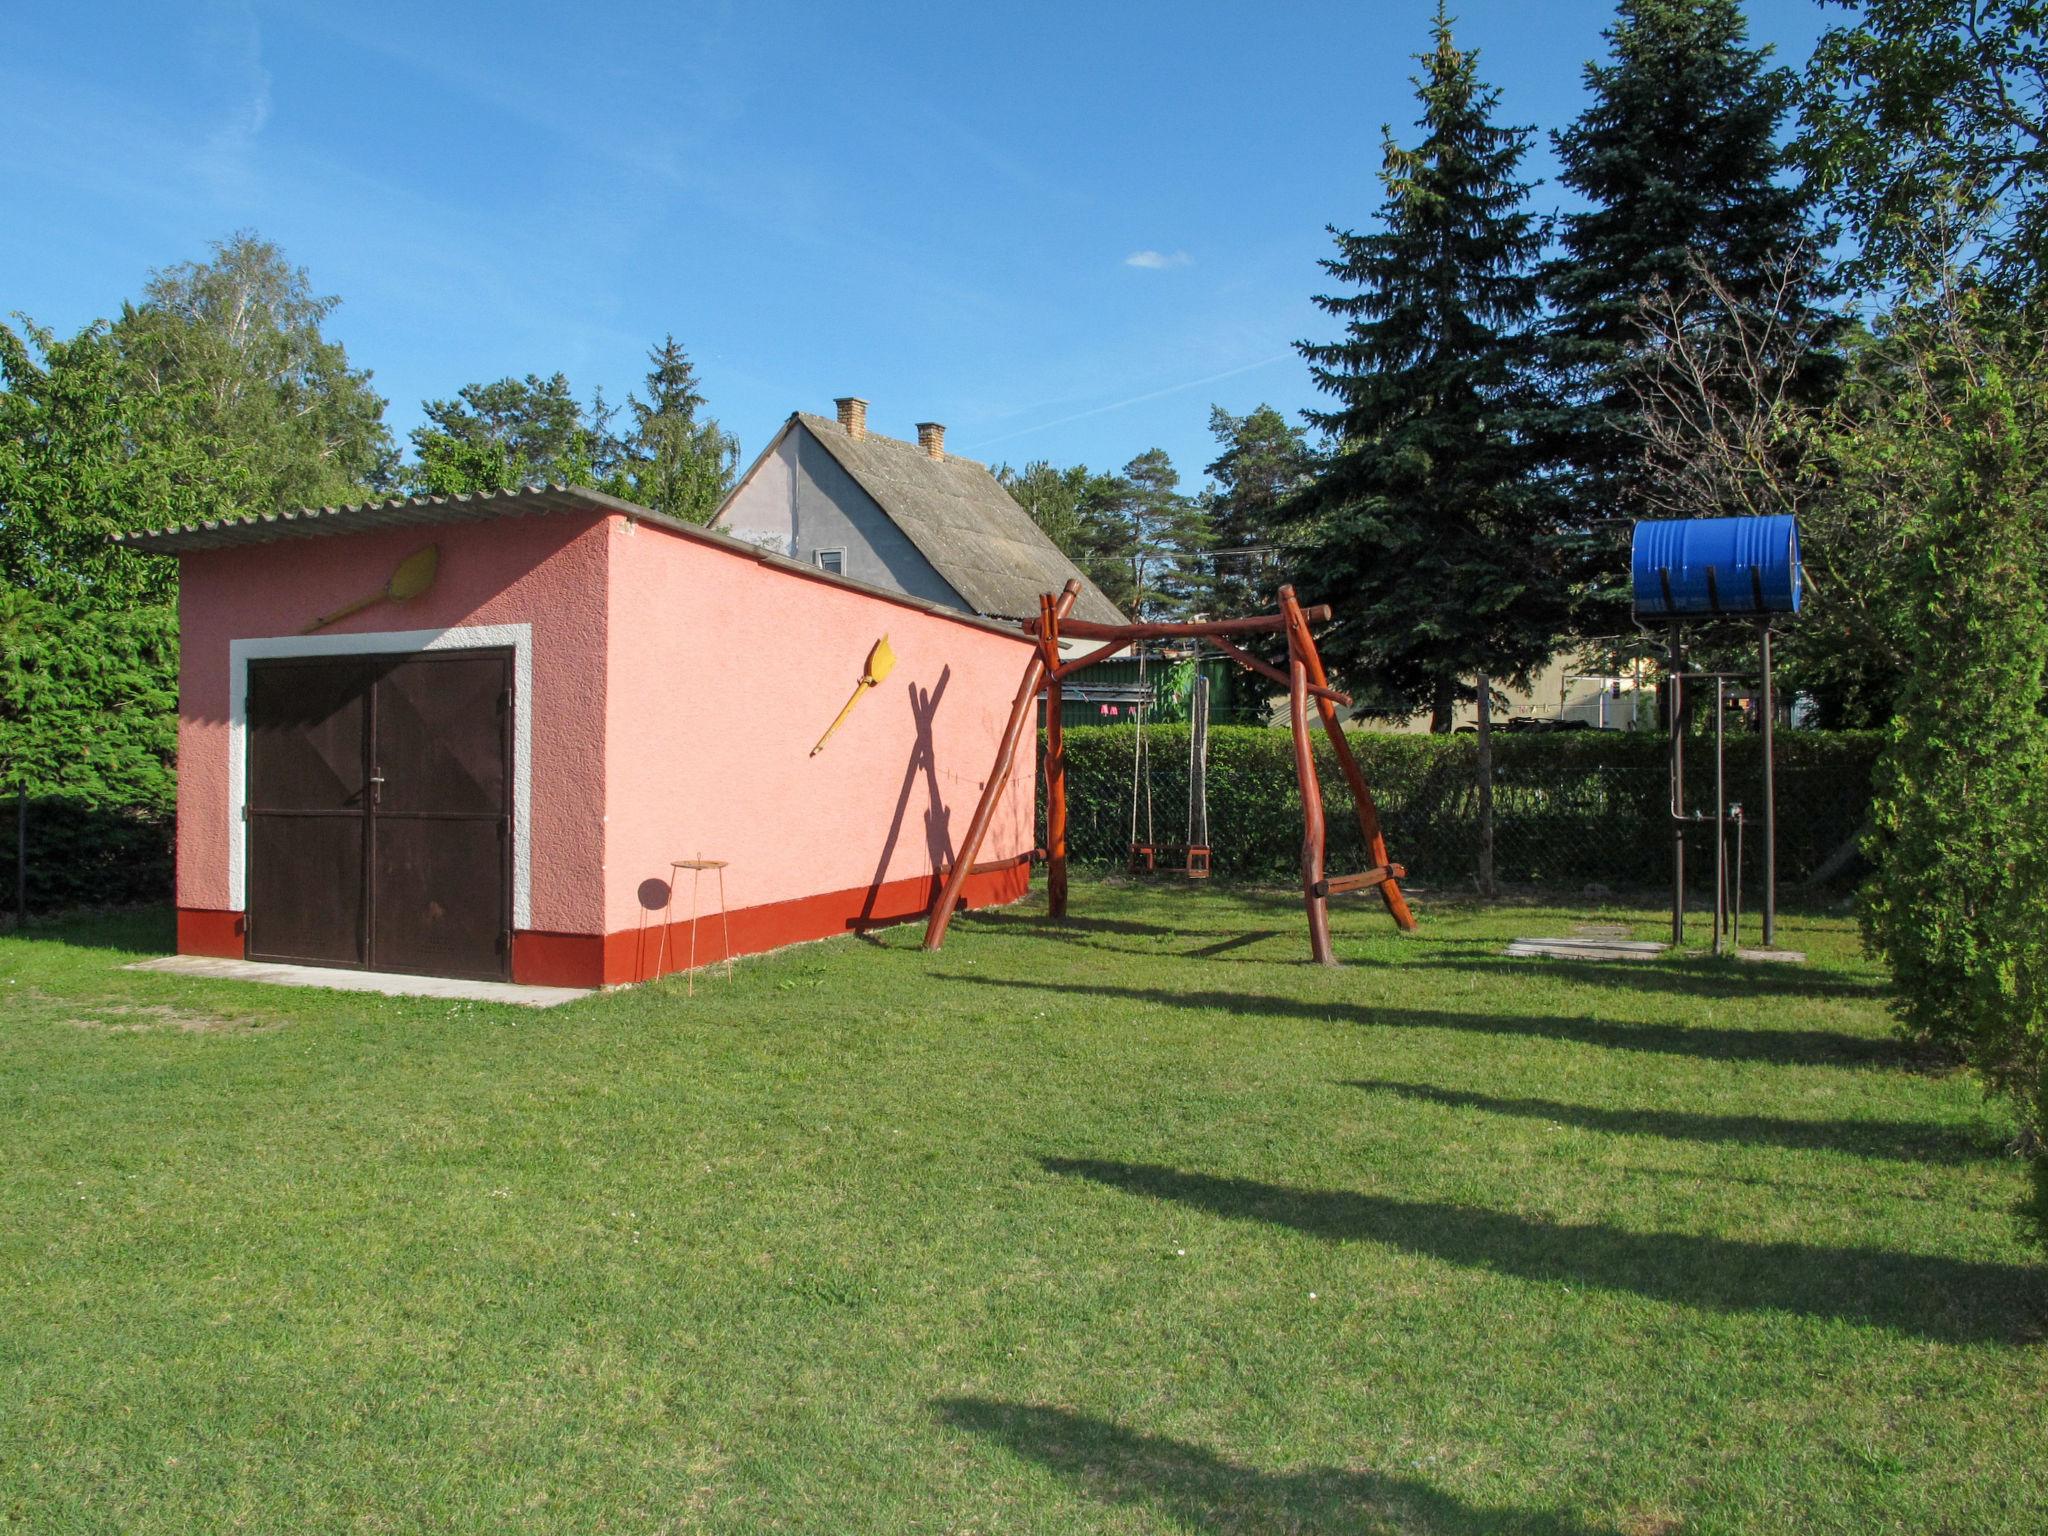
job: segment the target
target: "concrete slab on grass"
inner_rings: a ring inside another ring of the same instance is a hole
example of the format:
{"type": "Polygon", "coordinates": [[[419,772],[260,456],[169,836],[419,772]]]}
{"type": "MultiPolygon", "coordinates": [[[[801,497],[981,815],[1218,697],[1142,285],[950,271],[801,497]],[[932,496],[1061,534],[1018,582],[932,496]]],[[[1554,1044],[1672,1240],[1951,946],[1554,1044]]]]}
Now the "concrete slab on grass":
{"type": "Polygon", "coordinates": [[[1768,949],[1744,948],[1736,950],[1737,958],[1747,962],[1802,964],[1808,959],[1803,951],[1776,948],[1768,949]]]}
{"type": "Polygon", "coordinates": [[[1508,956],[1553,958],[1583,960],[1639,960],[1653,958],[1664,953],[1668,946],[1658,942],[1586,937],[1564,938],[1523,937],[1514,939],[1503,952],[1508,956]]]}
{"type": "Polygon", "coordinates": [[[177,955],[130,964],[125,969],[201,977],[401,996],[502,1003],[541,1008],[561,1005],[593,994],[590,990],[351,970],[200,956],[177,955]]]}

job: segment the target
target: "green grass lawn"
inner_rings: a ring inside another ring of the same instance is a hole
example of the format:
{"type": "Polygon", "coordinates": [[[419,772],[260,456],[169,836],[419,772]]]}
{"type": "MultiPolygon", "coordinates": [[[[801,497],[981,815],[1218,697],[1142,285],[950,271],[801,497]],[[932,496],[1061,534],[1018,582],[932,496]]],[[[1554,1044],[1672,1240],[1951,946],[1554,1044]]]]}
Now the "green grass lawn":
{"type": "Polygon", "coordinates": [[[733,982],[667,983],[544,1011],[279,989],[121,971],[171,937],[155,914],[50,923],[0,948],[0,1527],[41,1532],[377,1531],[1248,1532],[2033,1532],[2048,1528],[2048,1293],[2015,1215],[2026,1177],[1969,1080],[1924,1072],[1893,1045],[1879,981],[1842,918],[1788,917],[1780,939],[1814,955],[1803,970],[1686,959],[1613,967],[1502,958],[1501,941],[1600,915],[1656,937],[1654,914],[1419,903],[1423,928],[1400,937],[1373,905],[1341,907],[1338,971],[1307,966],[1298,905],[1272,894],[1080,884],[1069,924],[1045,926],[1038,904],[964,918],[936,957],[906,927],[745,962],[733,982]]]}

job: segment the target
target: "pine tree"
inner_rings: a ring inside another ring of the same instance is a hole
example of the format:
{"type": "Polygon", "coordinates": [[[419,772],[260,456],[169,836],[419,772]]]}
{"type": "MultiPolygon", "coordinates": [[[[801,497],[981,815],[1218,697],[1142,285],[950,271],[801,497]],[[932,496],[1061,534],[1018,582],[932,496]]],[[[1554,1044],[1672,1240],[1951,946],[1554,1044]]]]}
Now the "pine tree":
{"type": "Polygon", "coordinates": [[[1331,451],[1311,487],[1289,504],[1289,567],[1306,601],[1331,601],[1337,616],[1318,647],[1367,712],[1400,716],[1429,708],[1434,730],[1449,730],[1452,706],[1476,673],[1519,679],[1549,654],[1565,603],[1553,569],[1550,504],[1536,476],[1528,434],[1541,408],[1530,367],[1540,229],[1524,206],[1528,187],[1517,174],[1533,130],[1494,124],[1498,94],[1477,79],[1476,52],[1458,49],[1441,5],[1417,83],[1423,140],[1411,150],[1385,139],[1381,228],[1370,235],[1332,229],[1339,253],[1321,266],[1349,291],[1315,300],[1346,326],[1338,342],[1299,344],[1318,385],[1339,403],[1308,418],[1331,438],[1331,451]]]}
{"type": "Polygon", "coordinates": [[[709,418],[699,421],[698,413],[706,404],[694,367],[672,333],[648,352],[647,400],[630,395],[628,404],[635,422],[634,437],[623,454],[624,494],[653,509],[695,524],[709,521],[730,489],[738,467],[739,441],[709,418]]]}
{"type": "Polygon", "coordinates": [[[1204,556],[1211,539],[1205,510],[1197,501],[1179,492],[1179,476],[1165,450],[1154,447],[1132,459],[1120,473],[1126,491],[1120,509],[1126,526],[1134,589],[1130,605],[1135,617],[1153,621],[1172,621],[1205,610],[1209,594],[1204,556]]]}
{"type": "Polygon", "coordinates": [[[1211,408],[1210,429],[1220,447],[1219,455],[1206,469],[1215,485],[1206,502],[1212,537],[1210,611],[1217,616],[1238,616],[1273,607],[1277,580],[1272,570],[1279,536],[1279,509],[1307,483],[1313,458],[1304,432],[1271,406],[1263,403],[1245,416],[1234,416],[1217,406],[1211,408]]]}
{"type": "MultiPolygon", "coordinates": [[[[1618,592],[1624,561],[1617,556],[1627,522],[1643,514],[1643,443],[1633,424],[1642,390],[1637,371],[1655,366],[1655,349],[1642,347],[1643,303],[1658,291],[1688,289],[1701,267],[1744,304],[1771,296],[1783,271],[1805,264],[1816,282],[1781,295],[1792,305],[1818,302],[1818,269],[1800,253],[1816,238],[1776,136],[1794,87],[1789,72],[1768,65],[1769,49],[1748,47],[1746,22],[1738,0],[1622,0],[1615,24],[1606,31],[1610,57],[1585,68],[1592,101],[1569,128],[1553,135],[1563,183],[1591,205],[1559,219],[1559,254],[1544,267],[1544,289],[1554,315],[1548,329],[1549,354],[1564,409],[1554,421],[1556,450],[1571,476],[1577,521],[1592,533],[1585,555],[1618,592]]],[[[1596,629],[1620,621],[1610,601],[1586,615],[1596,629]]]]}
{"type": "Polygon", "coordinates": [[[1123,510],[1131,493],[1129,485],[1117,475],[1096,472],[1079,465],[1061,469],[1045,461],[1031,461],[1020,471],[1004,464],[995,475],[1044,534],[1120,608],[1129,611],[1135,595],[1134,568],[1131,556],[1132,530],[1123,510]]]}
{"type": "Polygon", "coordinates": [[[535,374],[462,387],[456,399],[423,402],[427,423],[410,434],[419,461],[412,475],[415,490],[435,494],[463,494],[507,490],[538,482],[595,485],[600,457],[599,438],[565,376],[559,372],[545,379],[535,374]]]}

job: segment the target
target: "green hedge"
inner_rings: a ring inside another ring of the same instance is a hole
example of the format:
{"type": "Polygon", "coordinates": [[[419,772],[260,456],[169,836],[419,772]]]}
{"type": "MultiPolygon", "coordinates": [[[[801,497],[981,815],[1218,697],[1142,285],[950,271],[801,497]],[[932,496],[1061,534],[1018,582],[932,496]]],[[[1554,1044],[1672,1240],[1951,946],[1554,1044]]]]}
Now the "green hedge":
{"type": "MultiPolygon", "coordinates": [[[[1503,881],[1652,886],[1669,879],[1667,743],[1660,735],[1589,732],[1495,734],[1496,871],[1503,881]]],[[[1392,856],[1419,880],[1438,885],[1466,882],[1477,870],[1476,737],[1357,733],[1349,737],[1380,808],[1392,856]]],[[[1289,879],[1298,871],[1301,820],[1288,732],[1265,727],[1212,728],[1208,785],[1210,843],[1217,875],[1249,880],[1289,879]]],[[[1781,889],[1803,882],[1861,826],[1869,808],[1871,767],[1881,742],[1878,733],[1783,732],[1778,735],[1778,858],[1781,889]]],[[[1110,867],[1125,863],[1129,841],[1134,727],[1106,726],[1068,729],[1070,854],[1077,864],[1110,867]]],[[[1156,842],[1174,848],[1185,841],[1189,743],[1185,726],[1148,726],[1156,842]]],[[[1330,825],[1330,868],[1364,868],[1363,851],[1342,779],[1326,744],[1318,740],[1318,763],[1330,825]]],[[[1727,741],[1729,798],[1744,805],[1761,835],[1761,742],[1743,734],[1727,741]]],[[[1688,808],[1712,811],[1712,740],[1688,741],[1688,808]]],[[[1689,858],[1703,878],[1711,869],[1711,841],[1694,832],[1689,858]]],[[[1744,860],[1753,893],[1760,857],[1753,838],[1745,838],[1744,860]]]]}
{"type": "Polygon", "coordinates": [[[0,590],[0,909],[12,911],[16,872],[16,792],[28,795],[28,899],[31,913],[63,907],[163,899],[171,891],[177,709],[177,619],[169,603],[103,612],[61,609],[21,590],[0,590]]]}
{"type": "MultiPolygon", "coordinates": [[[[1665,742],[1658,737],[1607,732],[1546,734],[1496,735],[1497,873],[1507,882],[1653,887],[1669,879],[1665,742]]],[[[167,794],[141,806],[107,805],[76,793],[31,797],[29,823],[30,911],[82,904],[160,899],[169,893],[173,823],[167,794]]],[[[1419,881],[1440,886],[1467,883],[1477,867],[1475,738],[1359,733],[1350,737],[1380,807],[1392,854],[1419,881]]],[[[1288,734],[1266,727],[1217,726],[1210,739],[1210,838],[1218,877],[1288,881],[1297,875],[1301,823],[1288,734]]],[[[1782,732],[1778,738],[1780,889],[1800,884],[1860,827],[1867,813],[1879,733],[1782,732]]],[[[1070,849],[1077,866],[1123,867],[1128,850],[1133,727],[1069,727],[1070,849]]],[[[1149,726],[1156,840],[1170,848],[1184,842],[1188,763],[1185,726],[1149,726]]],[[[1337,872],[1364,867],[1364,855],[1337,766],[1320,740],[1317,750],[1330,831],[1330,867],[1337,872]]],[[[1760,815],[1760,742],[1747,736],[1729,738],[1730,795],[1760,815]]],[[[1689,805],[1711,809],[1712,743],[1703,737],[1688,743],[1689,805]]],[[[15,814],[11,800],[0,802],[0,908],[12,908],[15,814]]],[[[1704,881],[1711,868],[1711,844],[1695,832],[1689,854],[1694,874],[1704,881]]],[[[1744,851],[1752,902],[1757,888],[1759,853],[1753,839],[1744,851]]]]}
{"type": "MultiPolygon", "coordinates": [[[[100,807],[74,796],[29,797],[27,809],[27,898],[31,915],[68,908],[169,900],[173,890],[174,815],[168,807],[100,807]]],[[[12,914],[15,900],[18,813],[14,797],[0,798],[0,910],[12,914]]]]}

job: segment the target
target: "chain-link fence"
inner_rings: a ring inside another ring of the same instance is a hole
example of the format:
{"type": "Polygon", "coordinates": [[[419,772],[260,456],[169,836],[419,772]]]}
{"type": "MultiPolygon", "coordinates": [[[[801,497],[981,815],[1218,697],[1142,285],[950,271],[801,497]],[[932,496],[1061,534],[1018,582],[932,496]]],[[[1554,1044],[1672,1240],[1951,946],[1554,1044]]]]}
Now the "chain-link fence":
{"type": "MultiPolygon", "coordinates": [[[[1502,733],[1493,738],[1496,878],[1504,883],[1647,890],[1668,881],[1672,849],[1667,744],[1663,737],[1612,732],[1502,733]]],[[[1147,726],[1143,732],[1150,773],[1134,770],[1134,727],[1069,728],[1069,856],[1077,866],[1110,869],[1125,866],[1133,839],[1161,847],[1160,868],[1171,868],[1188,841],[1189,735],[1185,726],[1147,726]]],[[[1469,885],[1477,875],[1480,838],[1476,737],[1358,733],[1349,737],[1378,805],[1392,857],[1426,885],[1469,885]]],[[[1875,733],[1784,732],[1777,736],[1777,846],[1780,889],[1856,873],[1854,849],[1868,813],[1871,769],[1882,739],[1875,733]]],[[[1267,727],[1216,727],[1209,736],[1208,841],[1217,878],[1286,881],[1297,877],[1302,828],[1289,733],[1267,727]]],[[[1761,889],[1762,759],[1760,738],[1745,734],[1727,740],[1727,799],[1746,816],[1741,857],[1750,891],[1761,889]]],[[[1329,828],[1328,865],[1334,873],[1368,865],[1343,778],[1326,743],[1317,739],[1317,758],[1329,828]]],[[[1713,740],[1703,735],[1686,743],[1686,810],[1713,813],[1713,740]]],[[[1702,827],[1688,832],[1688,868],[1705,889],[1712,885],[1712,832],[1702,827]]]]}
{"type": "Polygon", "coordinates": [[[0,799],[0,910],[12,922],[23,914],[72,908],[168,899],[172,888],[174,821],[168,809],[97,805],[81,796],[31,796],[0,799]]]}
{"type": "MultiPolygon", "coordinates": [[[[1501,733],[1495,735],[1495,876],[1507,884],[1647,891],[1668,882],[1671,850],[1666,743],[1662,737],[1611,732],[1501,733]]],[[[1477,872],[1479,845],[1476,738],[1358,733],[1349,737],[1380,808],[1391,856],[1425,886],[1469,886],[1477,872]]],[[[104,807],[61,797],[30,797],[25,810],[27,910],[164,899],[171,885],[172,820],[167,809],[104,807]]],[[[1853,852],[1866,822],[1878,733],[1784,732],[1777,737],[1779,887],[1786,892],[1816,879],[1849,881],[1861,871],[1853,852]]],[[[1217,879],[1286,882],[1297,878],[1301,823],[1289,734],[1269,727],[1216,726],[1209,735],[1208,842],[1217,879]]],[[[1069,727],[1069,854],[1078,868],[1125,868],[1133,835],[1133,727],[1069,727]]],[[[1136,840],[1160,847],[1159,868],[1173,869],[1188,841],[1189,731],[1184,725],[1147,725],[1144,734],[1151,771],[1136,778],[1136,840]]],[[[1761,891],[1762,743],[1746,733],[1727,739],[1728,799],[1745,809],[1741,866],[1748,891],[1761,891]]],[[[1319,736],[1317,756],[1329,828],[1328,867],[1338,874],[1368,865],[1341,772],[1319,736]]],[[[1688,740],[1686,809],[1712,813],[1713,742],[1702,735],[1688,740]]],[[[0,808],[0,909],[13,915],[18,821],[11,800],[0,808]]],[[[1711,830],[1688,833],[1688,869],[1702,892],[1711,888],[1711,830]]]]}

